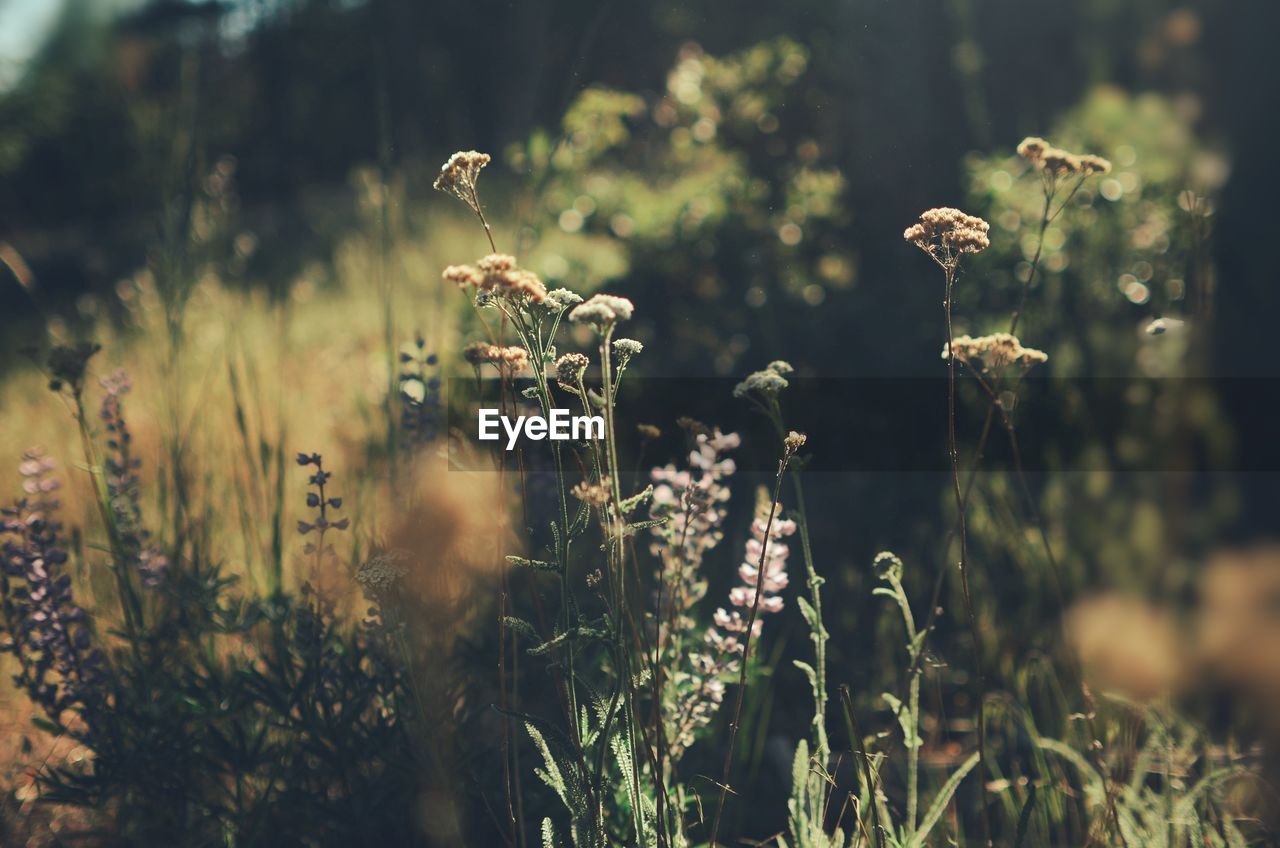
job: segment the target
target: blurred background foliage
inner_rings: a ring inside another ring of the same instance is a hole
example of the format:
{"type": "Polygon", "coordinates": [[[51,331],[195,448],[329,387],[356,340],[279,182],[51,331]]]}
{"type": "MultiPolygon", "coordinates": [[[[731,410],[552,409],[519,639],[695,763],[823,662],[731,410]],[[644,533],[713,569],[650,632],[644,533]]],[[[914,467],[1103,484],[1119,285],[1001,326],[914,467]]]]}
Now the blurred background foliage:
{"type": "MultiPolygon", "coordinates": [[[[318,446],[344,477],[355,559],[376,540],[393,453],[386,424],[399,387],[393,352],[419,332],[450,374],[478,329],[464,301],[439,283],[439,269],[489,252],[480,229],[429,185],[449,152],[472,148],[496,154],[483,182],[499,245],[555,285],[625,294],[636,301],[641,375],[735,377],[784,357],[804,376],[913,379],[938,373],[942,334],[937,273],[901,240],[901,230],[928,206],[957,205],[992,222],[992,247],[969,264],[958,288],[958,333],[1004,330],[1036,246],[1041,184],[1012,149],[1025,134],[1112,159],[1114,171],[1083,186],[1052,225],[1019,335],[1048,354],[1052,389],[1070,393],[1070,417],[1043,434],[1046,456],[1084,456],[1088,471],[1033,479],[1034,500],[1059,557],[1065,597],[1112,588],[1183,600],[1195,596],[1199,563],[1221,541],[1272,535],[1274,475],[1203,478],[1131,472],[1181,456],[1243,466],[1274,437],[1246,390],[1220,391],[1235,378],[1273,375],[1271,318],[1280,304],[1269,234],[1280,160],[1271,149],[1280,91],[1271,34],[1280,14],[1272,3],[960,0],[793,0],[787,3],[671,2],[332,0],[0,0],[8,63],[0,77],[0,452],[11,457],[38,441],[71,466],[79,436],[22,351],[55,335],[94,338],[133,375],[144,482],[162,493],[157,512],[184,510],[203,551],[267,591],[266,563],[293,564],[280,536],[303,487],[276,459],[318,446]],[[1091,379],[1131,381],[1125,433],[1100,434],[1091,427],[1091,379]],[[1185,321],[1194,333],[1149,333],[1159,318],[1185,321]]],[[[832,676],[870,694],[894,664],[868,566],[875,551],[891,546],[919,568],[905,578],[914,595],[929,592],[947,525],[941,478],[817,475],[810,504],[817,557],[831,584],[832,676]]],[[[975,590],[993,669],[1011,687],[1035,688],[1026,661],[1054,652],[1061,601],[1013,477],[992,471],[974,491],[975,590]]],[[[764,685],[749,709],[765,727],[750,763],[764,787],[788,774],[768,740],[803,730],[805,687],[764,685]]],[[[802,652],[803,624],[792,615],[776,650],[802,652]]],[[[971,451],[983,409],[975,393],[960,431],[971,451]]],[[[68,507],[93,529],[93,503],[68,490],[68,507]]],[[[935,703],[959,714],[964,685],[956,681],[935,703]]],[[[943,452],[941,398],[935,440],[919,450],[943,452]]]]}

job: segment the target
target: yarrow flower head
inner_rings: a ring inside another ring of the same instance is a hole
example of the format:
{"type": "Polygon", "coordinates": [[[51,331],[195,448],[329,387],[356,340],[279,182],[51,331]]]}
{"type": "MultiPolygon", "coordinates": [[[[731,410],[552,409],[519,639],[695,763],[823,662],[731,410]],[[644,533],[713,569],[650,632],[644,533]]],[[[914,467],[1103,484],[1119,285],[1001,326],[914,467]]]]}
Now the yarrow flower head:
{"type": "Polygon", "coordinates": [[[921,214],[919,221],[904,231],[904,240],[914,244],[925,252],[946,270],[951,271],[958,267],[961,255],[977,253],[987,248],[990,244],[988,236],[989,224],[980,217],[969,215],[958,209],[947,207],[941,207],[928,210],[921,214]]]}
{"type": "Polygon", "coordinates": [[[477,261],[475,265],[455,265],[446,267],[442,275],[443,279],[462,288],[474,289],[480,295],[499,297],[520,303],[542,304],[548,296],[545,286],[535,273],[518,267],[515,258],[504,254],[491,254],[477,261]]]}
{"type": "Polygon", "coordinates": [[[624,369],[632,358],[643,351],[643,344],[631,339],[624,338],[614,340],[612,345],[613,351],[619,362],[619,372],[624,369]]]}
{"type": "Polygon", "coordinates": [[[733,391],[734,398],[746,398],[753,394],[757,394],[772,398],[790,385],[786,377],[795,371],[790,364],[781,360],[770,362],[765,369],[752,373],[736,385],[733,391]]]}
{"type": "MultiPolygon", "coordinates": [[[[1018,364],[1029,368],[1047,361],[1048,355],[1037,349],[1024,347],[1016,336],[1006,333],[998,333],[974,338],[964,334],[954,339],[955,360],[972,365],[976,362],[982,371],[999,371],[1011,364],[1018,364]]],[[[944,361],[950,358],[951,345],[943,344],[942,357],[944,361]]]]}
{"type": "Polygon", "coordinates": [[[569,315],[570,322],[590,324],[601,332],[617,323],[630,320],[634,308],[630,299],[604,294],[596,294],[574,308],[569,315]]]}
{"type": "Polygon", "coordinates": [[[511,377],[521,372],[529,363],[528,351],[518,346],[500,346],[482,342],[471,342],[463,350],[463,358],[477,369],[486,364],[493,365],[501,375],[511,377]]]}
{"type": "Polygon", "coordinates": [[[583,299],[580,295],[566,288],[558,288],[547,293],[542,305],[554,312],[560,312],[582,303],[583,299]]]}
{"type": "Polygon", "coordinates": [[[1103,157],[1091,154],[1075,154],[1068,151],[1051,145],[1044,139],[1037,137],[1027,137],[1017,146],[1017,153],[1041,171],[1046,179],[1047,186],[1051,190],[1055,180],[1060,177],[1077,176],[1083,178],[1091,175],[1110,173],[1111,163],[1103,157]]]}
{"type": "Polygon", "coordinates": [[[361,565],[356,573],[356,580],[362,587],[371,600],[380,600],[389,592],[395,589],[408,572],[400,563],[408,557],[400,551],[390,551],[373,555],[361,565]]]}
{"type": "Polygon", "coordinates": [[[480,172],[491,160],[490,155],[474,151],[460,151],[453,154],[443,166],[433,185],[435,189],[452,194],[478,213],[479,209],[476,188],[480,172]]]}

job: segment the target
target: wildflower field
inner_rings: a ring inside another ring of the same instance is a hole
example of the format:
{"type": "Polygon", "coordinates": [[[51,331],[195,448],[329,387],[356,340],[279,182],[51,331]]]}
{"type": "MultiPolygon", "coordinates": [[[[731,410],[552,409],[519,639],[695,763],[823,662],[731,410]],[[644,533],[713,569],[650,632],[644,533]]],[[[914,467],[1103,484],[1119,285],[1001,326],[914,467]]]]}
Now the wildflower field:
{"type": "Polygon", "coordinates": [[[0,101],[0,846],[379,846],[911,848],[930,846],[1260,846],[1280,844],[1280,553],[1272,316],[1279,305],[1271,240],[1276,83],[1263,3],[1252,26],[1209,3],[929,3],[448,4],[407,0],[2,4],[0,101]]]}

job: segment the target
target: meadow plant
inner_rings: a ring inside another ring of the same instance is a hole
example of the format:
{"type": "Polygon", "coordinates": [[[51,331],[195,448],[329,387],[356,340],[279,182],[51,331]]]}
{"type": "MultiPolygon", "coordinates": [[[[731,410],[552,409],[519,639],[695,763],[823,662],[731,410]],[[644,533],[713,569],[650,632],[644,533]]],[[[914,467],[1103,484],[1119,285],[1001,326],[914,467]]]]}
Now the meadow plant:
{"type": "Polygon", "coordinates": [[[57,515],[59,503],[54,493],[60,485],[51,475],[55,464],[40,451],[32,450],[24,454],[20,467],[25,496],[0,512],[4,540],[0,547],[3,564],[0,582],[4,620],[5,651],[16,658],[18,670],[13,679],[43,711],[52,728],[63,729],[68,719],[80,728],[91,727],[105,695],[102,687],[103,655],[94,645],[90,622],[73,598],[70,574],[66,573],[68,558],[57,515]]]}

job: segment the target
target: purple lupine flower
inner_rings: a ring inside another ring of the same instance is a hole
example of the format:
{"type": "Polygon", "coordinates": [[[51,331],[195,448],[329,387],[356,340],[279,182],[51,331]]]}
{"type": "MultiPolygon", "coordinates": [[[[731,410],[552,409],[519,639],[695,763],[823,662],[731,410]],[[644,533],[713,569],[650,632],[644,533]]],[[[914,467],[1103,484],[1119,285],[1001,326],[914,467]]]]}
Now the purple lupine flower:
{"type": "Polygon", "coordinates": [[[324,536],[331,530],[346,530],[350,522],[346,519],[331,520],[329,510],[342,509],[342,498],[330,496],[325,490],[325,486],[333,476],[333,471],[324,471],[324,459],[317,453],[298,453],[297,459],[298,465],[314,465],[316,470],[307,480],[315,490],[307,493],[307,506],[316,511],[315,518],[308,521],[298,521],[298,533],[304,535],[316,533],[316,542],[308,542],[302,549],[308,555],[325,556],[332,555],[334,547],[324,543],[324,536]]]}
{"type": "Polygon", "coordinates": [[[100,417],[107,432],[106,453],[104,460],[105,480],[116,540],[117,555],[126,560],[126,565],[138,570],[144,588],[153,589],[161,585],[171,563],[151,540],[151,536],[142,519],[140,484],[137,471],[142,462],[132,452],[132,436],[123,413],[122,397],[131,390],[132,384],[124,370],[119,369],[110,376],[99,381],[104,393],[100,408],[100,417]]]}
{"type": "Polygon", "coordinates": [[[707,584],[700,570],[705,557],[723,538],[722,527],[730,494],[727,482],[736,469],[735,462],[724,454],[740,446],[739,436],[697,428],[687,470],[668,465],[651,470],[654,488],[651,516],[667,520],[651,529],[653,541],[649,549],[661,561],[661,594],[657,608],[655,627],[663,661],[672,670],[663,685],[662,706],[669,757],[677,760],[692,743],[697,730],[709,722],[724,693],[725,663],[733,656],[730,651],[706,652],[693,611],[706,592],[707,584]]]}
{"type": "Polygon", "coordinates": [[[54,464],[39,451],[26,451],[19,467],[25,496],[8,508],[0,509],[0,533],[5,539],[0,545],[0,608],[3,612],[4,650],[15,655],[18,667],[15,680],[54,722],[61,724],[65,711],[77,711],[92,728],[94,711],[104,700],[104,658],[96,648],[83,610],[74,603],[69,576],[61,572],[67,558],[60,535],[61,525],[55,518],[59,503],[52,495],[59,485],[49,476],[54,464]]]}

